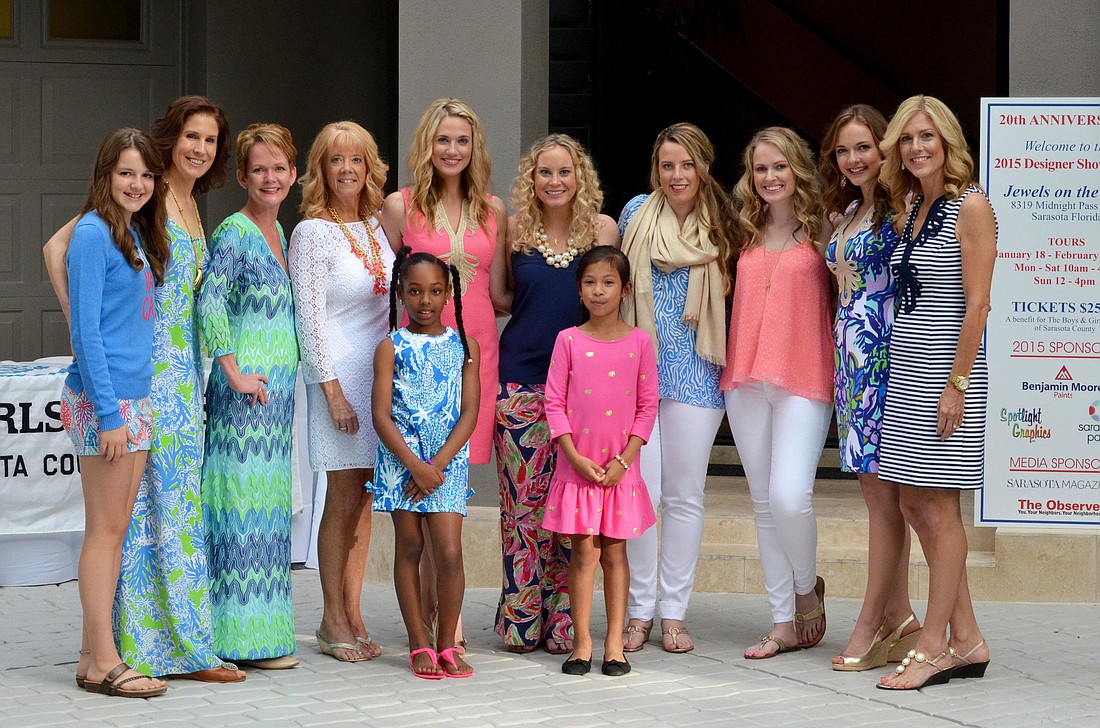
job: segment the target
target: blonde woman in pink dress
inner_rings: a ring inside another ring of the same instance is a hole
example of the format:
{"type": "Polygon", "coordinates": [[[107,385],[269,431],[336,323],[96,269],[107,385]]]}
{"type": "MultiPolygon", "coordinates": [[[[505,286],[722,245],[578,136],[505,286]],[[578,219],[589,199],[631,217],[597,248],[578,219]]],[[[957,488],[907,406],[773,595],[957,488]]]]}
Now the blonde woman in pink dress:
{"type": "MultiPolygon", "coordinates": [[[[495,310],[507,310],[506,257],[495,252],[504,249],[507,226],[507,211],[502,201],[488,192],[491,168],[481,120],[469,105],[459,99],[441,98],[431,103],[419,120],[407,160],[412,183],[386,197],[382,212],[383,229],[395,253],[407,244],[413,253],[425,252],[457,267],[462,283],[463,316],[466,332],[480,347],[479,375],[481,387],[477,425],[470,439],[469,464],[490,463],[495,416],[495,397],[498,381],[499,338],[495,310]]],[[[422,585],[423,611],[430,626],[437,611],[431,560],[427,555],[422,563],[422,585]]],[[[444,325],[457,329],[453,302],[448,302],[441,317],[444,325]]],[[[457,644],[463,648],[460,620],[457,644]]]]}
{"type": "MultiPolygon", "coordinates": [[[[387,196],[383,208],[383,227],[394,251],[407,244],[414,252],[427,252],[458,268],[462,280],[463,312],[467,334],[478,342],[481,351],[480,378],[482,384],[478,423],[470,442],[470,464],[490,463],[495,412],[495,393],[497,388],[499,340],[495,309],[506,307],[505,280],[507,261],[495,255],[498,247],[503,248],[508,216],[503,202],[488,191],[491,168],[481,121],[469,105],[457,99],[442,98],[431,103],[419,121],[408,157],[411,185],[387,196]]],[[[445,326],[456,327],[453,303],[448,303],[442,318],[445,326]]]]}

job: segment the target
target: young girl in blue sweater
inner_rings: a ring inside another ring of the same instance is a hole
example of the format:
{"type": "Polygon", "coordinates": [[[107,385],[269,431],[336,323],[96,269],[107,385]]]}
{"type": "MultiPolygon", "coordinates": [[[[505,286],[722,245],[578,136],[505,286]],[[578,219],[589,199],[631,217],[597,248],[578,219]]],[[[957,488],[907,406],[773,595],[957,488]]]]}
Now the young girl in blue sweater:
{"type": "Polygon", "coordinates": [[[79,688],[120,697],[150,697],[165,693],[165,682],[138,674],[121,661],[112,636],[111,610],[120,568],[121,550],[151,440],[151,411],[148,400],[152,376],[153,288],[161,283],[168,252],[165,233],[161,158],[147,135],[136,129],[119,129],[106,137],[97,155],[91,187],[66,257],[69,286],[72,348],[75,355],[62,392],[61,419],[79,455],[86,516],[85,535],[78,568],[79,590],[83,613],[82,654],[88,655],[87,672],[76,677],[79,688]]]}

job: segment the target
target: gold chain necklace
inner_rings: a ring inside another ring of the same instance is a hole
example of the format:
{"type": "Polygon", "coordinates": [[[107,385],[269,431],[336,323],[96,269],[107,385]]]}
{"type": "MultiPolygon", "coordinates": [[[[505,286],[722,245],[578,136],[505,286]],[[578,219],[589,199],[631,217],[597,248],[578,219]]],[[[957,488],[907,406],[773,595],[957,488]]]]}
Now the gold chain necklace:
{"type": "MultiPolygon", "coordinates": [[[[775,259],[770,269],[767,274],[765,289],[766,296],[770,290],[773,276],[777,268],[781,255],[787,248],[788,243],[785,238],[783,243],[779,250],[775,251],[775,259]]],[[[764,238],[761,245],[765,253],[774,252],[767,250],[765,245],[767,237],[767,226],[765,223],[764,232],[764,238]]],[[[797,228],[791,232],[790,236],[797,245],[798,241],[795,235],[797,228]]],[[[767,257],[765,254],[765,261],[767,257]]]]}
{"type": "Polygon", "coordinates": [[[205,240],[202,219],[194,196],[191,197],[200,233],[197,237],[192,234],[179,199],[171,186],[166,184],[178,210],[185,230],[193,244],[196,262],[196,272],[193,284],[193,290],[197,291],[201,284],[203,276],[203,268],[205,253],[205,240]]]}
{"type": "Polygon", "coordinates": [[[328,206],[327,210],[350,244],[353,254],[363,263],[364,267],[374,278],[373,290],[375,295],[384,295],[388,293],[385,278],[385,267],[382,260],[381,248],[371,229],[369,219],[364,210],[360,213],[369,240],[370,250],[366,250],[353,235],[333,206],[328,206]]]}

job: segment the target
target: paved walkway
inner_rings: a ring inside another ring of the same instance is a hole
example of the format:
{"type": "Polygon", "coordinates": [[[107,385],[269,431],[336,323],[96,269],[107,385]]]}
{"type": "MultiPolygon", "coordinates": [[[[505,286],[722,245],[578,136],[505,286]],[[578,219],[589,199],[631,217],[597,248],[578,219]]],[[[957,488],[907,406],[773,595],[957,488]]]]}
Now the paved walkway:
{"type": "Polygon", "coordinates": [[[318,653],[312,633],[319,620],[320,592],[316,572],[296,571],[293,578],[301,667],[283,672],[250,671],[244,684],[215,686],[175,680],[165,696],[149,700],[109,698],[77,690],[72,679],[78,648],[78,596],[75,582],[56,586],[0,589],[0,727],[91,725],[220,726],[239,725],[298,726],[341,725],[422,726],[458,723],[464,726],[556,725],[565,728],[589,726],[830,726],[836,728],[879,726],[1008,728],[1041,725],[1100,726],[1100,606],[982,603],[976,609],[993,651],[993,661],[984,680],[960,680],[921,692],[892,693],[875,689],[874,682],[885,670],[842,674],[829,669],[829,657],[843,646],[860,604],[853,600],[827,599],[829,630],[820,647],[764,661],[744,661],[740,651],[770,626],[763,596],[695,594],[689,616],[698,649],[686,655],[668,655],[655,643],[630,658],[635,671],[622,678],[564,676],[560,672],[561,659],[541,652],[522,656],[505,652],[490,627],[497,594],[485,589],[469,591],[464,612],[474,679],[432,682],[414,679],[408,671],[403,632],[392,588],[368,586],[363,604],[373,636],[384,645],[385,655],[366,664],[341,664],[318,653]]]}

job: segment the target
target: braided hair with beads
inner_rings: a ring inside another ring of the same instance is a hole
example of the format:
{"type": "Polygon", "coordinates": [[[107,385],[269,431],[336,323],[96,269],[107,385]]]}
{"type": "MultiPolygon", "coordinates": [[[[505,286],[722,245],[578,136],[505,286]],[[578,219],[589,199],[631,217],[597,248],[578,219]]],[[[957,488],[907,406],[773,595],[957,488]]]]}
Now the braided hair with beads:
{"type": "Polygon", "coordinates": [[[390,332],[398,329],[397,292],[408,272],[413,266],[422,263],[429,263],[439,266],[450,283],[454,304],[456,324],[467,362],[472,361],[463,320],[462,309],[460,273],[456,267],[431,254],[421,252],[413,254],[409,246],[402,246],[396,255],[390,289],[390,313],[389,318],[390,332]]]}

